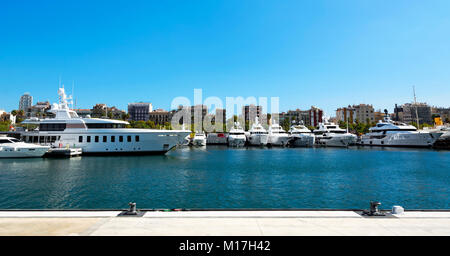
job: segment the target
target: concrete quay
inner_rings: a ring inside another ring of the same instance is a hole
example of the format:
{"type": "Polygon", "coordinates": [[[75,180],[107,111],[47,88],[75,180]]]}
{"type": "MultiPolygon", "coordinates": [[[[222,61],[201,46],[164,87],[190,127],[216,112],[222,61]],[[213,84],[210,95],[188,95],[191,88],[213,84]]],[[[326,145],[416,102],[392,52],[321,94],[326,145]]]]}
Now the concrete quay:
{"type": "Polygon", "coordinates": [[[0,236],[118,236],[230,236],[417,236],[450,236],[450,211],[405,211],[404,213],[382,217],[373,217],[361,216],[359,211],[313,211],[309,210],[265,211],[145,211],[140,217],[132,216],[119,216],[123,211],[5,211],[0,211],[0,236]]]}

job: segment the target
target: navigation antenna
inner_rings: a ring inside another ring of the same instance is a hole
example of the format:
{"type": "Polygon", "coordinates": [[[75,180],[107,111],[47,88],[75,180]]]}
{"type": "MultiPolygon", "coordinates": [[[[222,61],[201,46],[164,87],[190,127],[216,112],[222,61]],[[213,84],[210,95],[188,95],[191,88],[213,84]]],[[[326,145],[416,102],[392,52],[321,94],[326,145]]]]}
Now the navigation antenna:
{"type": "Polygon", "coordinates": [[[418,107],[416,99],[415,88],[414,84],[413,86],[414,102],[415,106],[416,106],[415,110],[416,114],[417,126],[418,131],[420,128],[419,122],[418,111],[418,107]]]}

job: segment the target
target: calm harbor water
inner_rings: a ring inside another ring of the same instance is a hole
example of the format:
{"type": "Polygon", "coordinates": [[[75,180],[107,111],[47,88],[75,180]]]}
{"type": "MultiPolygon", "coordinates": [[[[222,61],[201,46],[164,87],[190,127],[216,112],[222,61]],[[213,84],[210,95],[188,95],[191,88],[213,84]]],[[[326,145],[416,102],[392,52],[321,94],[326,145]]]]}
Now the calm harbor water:
{"type": "Polygon", "coordinates": [[[450,151],[437,151],[425,149],[339,148],[280,148],[264,149],[258,148],[238,149],[216,146],[209,146],[205,148],[181,148],[170,152],[164,156],[86,157],[67,159],[0,159],[0,209],[64,209],[127,208],[127,202],[136,201],[138,208],[358,208],[368,208],[369,200],[379,200],[386,209],[395,204],[401,205],[408,209],[450,209],[450,151]]]}

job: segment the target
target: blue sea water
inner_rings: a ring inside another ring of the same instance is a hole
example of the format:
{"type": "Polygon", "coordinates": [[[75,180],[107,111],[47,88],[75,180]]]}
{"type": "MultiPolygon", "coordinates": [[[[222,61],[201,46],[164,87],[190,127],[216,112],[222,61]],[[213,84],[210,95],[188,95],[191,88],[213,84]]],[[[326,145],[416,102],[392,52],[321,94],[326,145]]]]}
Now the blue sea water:
{"type": "Polygon", "coordinates": [[[426,149],[344,148],[252,148],[233,149],[219,146],[208,146],[203,148],[179,148],[163,156],[83,157],[68,159],[0,159],[0,209],[120,209],[128,207],[127,203],[134,200],[139,208],[335,208],[341,209],[368,208],[369,201],[376,200],[382,203],[381,208],[388,208],[398,204],[408,209],[450,209],[450,151],[438,151],[426,149]]]}

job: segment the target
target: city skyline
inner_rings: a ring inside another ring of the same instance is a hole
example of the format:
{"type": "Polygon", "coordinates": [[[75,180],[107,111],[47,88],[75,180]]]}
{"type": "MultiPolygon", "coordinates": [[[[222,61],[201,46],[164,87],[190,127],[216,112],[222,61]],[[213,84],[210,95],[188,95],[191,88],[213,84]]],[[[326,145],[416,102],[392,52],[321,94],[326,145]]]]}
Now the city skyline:
{"type": "Polygon", "coordinates": [[[413,102],[412,85],[416,86],[417,101],[434,106],[447,107],[450,76],[447,70],[450,40],[446,35],[446,29],[450,24],[446,11],[450,5],[447,1],[424,2],[418,1],[374,2],[348,1],[317,1],[306,3],[298,1],[268,2],[248,1],[244,2],[230,1],[226,3],[201,1],[194,3],[175,2],[171,3],[137,2],[133,5],[112,3],[107,5],[99,3],[54,3],[48,2],[8,3],[0,11],[0,22],[8,25],[1,28],[3,39],[0,43],[0,83],[2,90],[0,108],[8,111],[18,108],[18,99],[25,92],[30,92],[36,102],[49,100],[51,104],[57,100],[56,91],[60,78],[70,93],[74,80],[78,108],[89,108],[100,102],[126,110],[129,102],[151,102],[155,107],[169,110],[172,99],[181,96],[193,99],[193,89],[202,88],[205,97],[280,97],[280,112],[299,108],[304,110],[316,105],[333,117],[337,108],[360,103],[371,104],[377,109],[393,111],[395,104],[413,102]]]}

